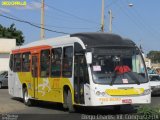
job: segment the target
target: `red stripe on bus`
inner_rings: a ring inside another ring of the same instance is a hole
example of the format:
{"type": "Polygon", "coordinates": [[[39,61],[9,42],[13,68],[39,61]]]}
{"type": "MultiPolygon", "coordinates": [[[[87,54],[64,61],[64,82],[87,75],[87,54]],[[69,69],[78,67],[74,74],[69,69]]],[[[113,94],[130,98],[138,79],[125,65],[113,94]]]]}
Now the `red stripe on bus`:
{"type": "Polygon", "coordinates": [[[47,45],[40,45],[42,46],[38,46],[25,48],[20,49],[12,50],[12,54],[21,53],[29,52],[33,53],[37,53],[41,51],[40,50],[48,49],[53,48],[51,46],[47,45]]]}

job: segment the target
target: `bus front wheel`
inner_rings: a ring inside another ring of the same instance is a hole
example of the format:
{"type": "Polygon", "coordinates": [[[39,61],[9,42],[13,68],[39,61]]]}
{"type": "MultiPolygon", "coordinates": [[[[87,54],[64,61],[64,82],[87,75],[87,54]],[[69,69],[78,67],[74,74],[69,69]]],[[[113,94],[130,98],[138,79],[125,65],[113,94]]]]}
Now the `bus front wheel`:
{"type": "Polygon", "coordinates": [[[29,98],[28,92],[27,88],[24,88],[23,91],[23,100],[25,105],[30,106],[32,105],[32,103],[30,99],[29,98]]]}
{"type": "Polygon", "coordinates": [[[69,112],[75,112],[75,110],[72,100],[72,95],[70,90],[68,90],[67,100],[67,104],[69,112]]]}

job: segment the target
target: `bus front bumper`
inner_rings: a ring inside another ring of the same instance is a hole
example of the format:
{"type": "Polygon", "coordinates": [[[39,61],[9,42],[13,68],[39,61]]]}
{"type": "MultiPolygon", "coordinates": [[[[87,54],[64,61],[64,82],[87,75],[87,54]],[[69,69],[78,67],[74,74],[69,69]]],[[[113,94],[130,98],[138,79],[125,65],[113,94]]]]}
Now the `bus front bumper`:
{"type": "Polygon", "coordinates": [[[113,105],[117,105],[132,104],[150,104],[151,102],[151,94],[147,94],[149,95],[135,96],[106,96],[108,97],[104,96],[95,96],[91,98],[91,106],[100,106],[113,105]]]}

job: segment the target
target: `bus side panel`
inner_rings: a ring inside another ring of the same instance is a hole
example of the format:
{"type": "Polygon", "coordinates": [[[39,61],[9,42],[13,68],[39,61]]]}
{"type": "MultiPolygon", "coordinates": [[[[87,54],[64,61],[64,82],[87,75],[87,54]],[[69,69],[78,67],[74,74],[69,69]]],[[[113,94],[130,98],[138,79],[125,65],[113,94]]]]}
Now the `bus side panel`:
{"type": "Polygon", "coordinates": [[[90,85],[89,84],[85,84],[84,87],[84,91],[85,105],[87,106],[91,106],[91,98],[90,89],[90,85]]]}
{"type": "Polygon", "coordinates": [[[38,94],[37,98],[39,99],[37,100],[50,101],[56,101],[57,95],[59,95],[59,91],[61,90],[57,89],[56,89],[54,93],[53,86],[54,80],[49,78],[38,78],[38,85],[36,85],[36,89],[38,93],[36,94],[38,94]]]}
{"type": "Polygon", "coordinates": [[[68,78],[40,78],[38,84],[38,99],[41,100],[45,101],[56,102],[63,103],[63,88],[65,85],[69,86],[70,89],[73,94],[73,88],[71,84],[71,80],[68,78]]]}
{"type": "Polygon", "coordinates": [[[14,96],[14,80],[15,82],[14,74],[10,69],[8,72],[8,90],[10,95],[14,96]]]}
{"type": "Polygon", "coordinates": [[[13,96],[14,97],[18,97],[23,98],[22,91],[22,85],[19,78],[18,73],[15,73],[11,71],[9,71],[8,86],[9,84],[8,88],[9,86],[9,94],[13,96]]]}
{"type": "MultiPolygon", "coordinates": [[[[20,89],[21,87],[21,93],[23,90],[22,91],[23,87],[22,89],[23,84],[26,85],[29,95],[30,98],[33,98],[34,96],[34,84],[32,79],[31,72],[21,72],[19,73],[18,74],[18,78],[20,82],[20,87],[21,85],[20,89]]],[[[22,96],[23,98],[23,93],[22,96]]]]}
{"type": "Polygon", "coordinates": [[[18,75],[18,73],[15,73],[14,87],[14,96],[17,97],[23,98],[22,89],[22,85],[18,75]]]}
{"type": "Polygon", "coordinates": [[[32,86],[33,87],[32,83],[31,85],[31,74],[30,72],[26,73],[27,72],[22,73],[24,72],[19,72],[15,73],[11,71],[9,71],[8,86],[9,90],[9,94],[15,97],[18,97],[23,98],[23,90],[22,90],[23,88],[22,87],[24,83],[27,87],[29,94],[30,97],[33,97],[33,92],[34,92],[32,88],[29,88],[32,86]]]}
{"type": "Polygon", "coordinates": [[[64,98],[64,95],[63,97],[64,91],[63,90],[64,86],[68,86],[70,90],[71,91],[73,104],[75,104],[74,101],[74,93],[73,82],[73,78],[63,78],[61,82],[62,96],[61,94],[62,98],[62,104],[64,101],[63,102],[64,98]]]}
{"type": "MultiPolygon", "coordinates": [[[[39,78],[38,81],[38,86],[36,86],[36,90],[38,93],[38,97],[37,95],[36,99],[45,101],[58,102],[63,103],[63,88],[66,84],[69,87],[72,93],[73,96],[74,94],[73,85],[70,83],[73,83],[73,79],[71,78],[39,78]]],[[[24,83],[28,89],[29,97],[33,99],[34,97],[34,85],[33,78],[31,74],[31,72],[23,72],[15,73],[10,71],[9,80],[9,92],[12,96],[17,97],[23,98],[22,87],[24,83]]],[[[74,96],[71,97],[74,98],[74,96]]]]}

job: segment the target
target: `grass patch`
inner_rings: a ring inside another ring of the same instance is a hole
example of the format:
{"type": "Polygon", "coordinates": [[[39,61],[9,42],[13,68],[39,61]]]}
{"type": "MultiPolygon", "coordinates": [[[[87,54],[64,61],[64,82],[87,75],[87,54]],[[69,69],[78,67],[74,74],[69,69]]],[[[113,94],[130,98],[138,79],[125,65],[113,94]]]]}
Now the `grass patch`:
{"type": "Polygon", "coordinates": [[[149,120],[160,120],[160,106],[154,107],[153,107],[146,105],[142,105],[144,106],[140,106],[137,110],[137,115],[139,115],[139,119],[137,120],[144,120],[142,119],[149,120]]]}

